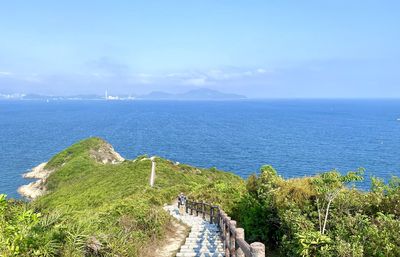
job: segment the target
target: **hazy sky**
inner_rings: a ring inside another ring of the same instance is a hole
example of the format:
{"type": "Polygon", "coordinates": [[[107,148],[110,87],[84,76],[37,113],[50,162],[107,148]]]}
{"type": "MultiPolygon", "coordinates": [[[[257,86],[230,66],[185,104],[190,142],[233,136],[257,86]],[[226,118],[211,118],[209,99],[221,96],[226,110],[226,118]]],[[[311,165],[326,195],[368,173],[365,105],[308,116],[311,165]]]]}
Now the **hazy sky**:
{"type": "Polygon", "coordinates": [[[22,92],[48,94],[102,94],[106,88],[112,93],[140,94],[155,90],[179,92],[195,88],[204,87],[242,94],[253,97],[400,97],[400,1],[337,0],[295,1],[240,0],[234,1],[211,0],[161,1],[73,1],[44,1],[0,0],[0,93],[22,92]]]}

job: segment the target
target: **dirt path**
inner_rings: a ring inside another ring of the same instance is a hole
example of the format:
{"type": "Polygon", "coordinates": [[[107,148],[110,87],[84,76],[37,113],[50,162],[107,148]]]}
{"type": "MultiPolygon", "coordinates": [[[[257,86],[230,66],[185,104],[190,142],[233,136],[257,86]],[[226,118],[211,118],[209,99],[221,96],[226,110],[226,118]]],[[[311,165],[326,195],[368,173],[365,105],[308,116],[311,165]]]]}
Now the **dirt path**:
{"type": "Polygon", "coordinates": [[[189,233],[189,227],[186,227],[188,226],[182,224],[175,219],[173,217],[171,224],[171,226],[167,232],[166,239],[163,244],[163,245],[158,248],[154,253],[154,257],[174,257],[179,250],[182,244],[183,245],[185,241],[185,240],[189,233]]]}

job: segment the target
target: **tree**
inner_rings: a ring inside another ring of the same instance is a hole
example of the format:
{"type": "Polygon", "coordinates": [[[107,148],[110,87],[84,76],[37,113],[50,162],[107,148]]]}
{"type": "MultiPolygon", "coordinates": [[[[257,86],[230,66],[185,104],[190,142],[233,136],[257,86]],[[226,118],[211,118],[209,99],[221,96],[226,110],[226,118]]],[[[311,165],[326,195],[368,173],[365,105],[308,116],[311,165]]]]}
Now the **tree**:
{"type": "Polygon", "coordinates": [[[344,187],[351,183],[361,181],[363,180],[364,169],[361,168],[357,171],[349,171],[346,175],[342,175],[336,170],[324,173],[321,174],[314,178],[312,182],[316,189],[317,194],[316,198],[316,202],[318,213],[319,224],[320,234],[325,234],[330,208],[333,201],[344,187]]]}

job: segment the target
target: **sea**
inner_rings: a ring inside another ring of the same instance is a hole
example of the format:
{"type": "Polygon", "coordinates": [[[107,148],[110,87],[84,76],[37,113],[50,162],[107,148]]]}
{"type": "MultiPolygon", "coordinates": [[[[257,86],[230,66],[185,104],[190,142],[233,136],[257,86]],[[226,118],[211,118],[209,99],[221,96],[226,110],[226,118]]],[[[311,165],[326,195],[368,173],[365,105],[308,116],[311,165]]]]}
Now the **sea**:
{"type": "Polygon", "coordinates": [[[244,178],[259,171],[262,165],[271,165],[285,178],[308,176],[335,169],[342,173],[362,167],[366,169],[365,180],[358,187],[368,190],[370,186],[370,177],[375,176],[388,180],[392,176],[400,176],[400,100],[253,100],[231,101],[37,101],[0,101],[0,192],[14,198],[19,198],[17,187],[28,182],[20,175],[35,166],[50,159],[53,155],[80,140],[94,136],[104,138],[125,158],[133,159],[137,156],[144,154],[160,156],[171,160],[201,167],[214,167],[240,175],[244,178]]]}

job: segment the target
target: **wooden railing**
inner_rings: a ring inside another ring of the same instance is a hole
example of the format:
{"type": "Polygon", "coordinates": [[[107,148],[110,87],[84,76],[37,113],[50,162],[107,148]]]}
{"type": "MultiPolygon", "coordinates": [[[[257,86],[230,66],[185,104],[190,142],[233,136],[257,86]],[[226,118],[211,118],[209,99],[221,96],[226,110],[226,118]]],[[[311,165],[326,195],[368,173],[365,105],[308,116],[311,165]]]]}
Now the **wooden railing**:
{"type": "Polygon", "coordinates": [[[236,228],[236,221],[232,220],[226,213],[217,206],[212,205],[204,202],[199,202],[187,200],[186,205],[186,213],[199,216],[200,215],[205,219],[209,220],[210,224],[216,224],[219,226],[220,230],[226,257],[265,257],[265,248],[264,244],[257,242],[250,244],[245,241],[244,228],[236,228]]]}

